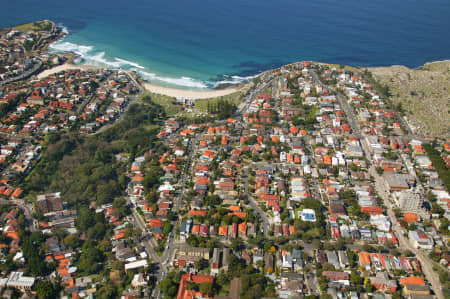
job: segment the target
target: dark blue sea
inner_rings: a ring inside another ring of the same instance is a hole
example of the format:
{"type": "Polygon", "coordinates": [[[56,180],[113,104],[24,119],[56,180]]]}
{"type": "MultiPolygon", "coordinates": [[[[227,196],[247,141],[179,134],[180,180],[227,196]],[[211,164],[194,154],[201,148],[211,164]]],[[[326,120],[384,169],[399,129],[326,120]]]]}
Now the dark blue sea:
{"type": "Polygon", "coordinates": [[[80,55],[79,63],[135,69],[152,83],[193,89],[212,88],[220,82],[234,82],[268,69],[299,60],[311,60],[359,66],[378,66],[400,64],[416,67],[430,61],[450,59],[450,0],[249,0],[76,0],[72,1],[40,0],[2,0],[0,7],[0,26],[4,27],[40,19],[49,19],[67,28],[69,35],[51,47],[52,51],[73,51],[80,55]]]}

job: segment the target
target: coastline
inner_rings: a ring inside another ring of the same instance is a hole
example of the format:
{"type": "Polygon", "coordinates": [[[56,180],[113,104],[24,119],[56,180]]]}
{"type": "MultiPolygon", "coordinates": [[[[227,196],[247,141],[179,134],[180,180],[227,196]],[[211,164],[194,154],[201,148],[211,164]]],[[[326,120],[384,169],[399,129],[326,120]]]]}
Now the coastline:
{"type": "MultiPolygon", "coordinates": [[[[140,77],[141,85],[149,92],[168,96],[176,98],[183,98],[191,100],[202,99],[214,98],[228,95],[239,91],[246,86],[246,84],[236,87],[223,89],[213,90],[200,90],[202,91],[180,89],[176,88],[159,86],[154,84],[149,83],[140,77]]],[[[54,74],[64,71],[81,69],[84,70],[90,70],[102,68],[101,67],[85,65],[77,65],[66,63],[61,65],[45,70],[37,75],[37,77],[39,80],[54,74]]]]}
{"type": "MultiPolygon", "coordinates": [[[[163,95],[176,98],[184,98],[189,100],[215,98],[232,94],[238,92],[250,83],[247,81],[238,85],[232,85],[232,87],[219,86],[222,88],[214,89],[194,90],[179,88],[175,84],[175,87],[171,87],[163,86],[148,82],[147,80],[143,78],[141,74],[138,74],[138,80],[144,89],[152,93],[163,95]]],[[[79,55],[69,50],[58,54],[66,55],[70,58],[63,64],[43,71],[36,76],[40,79],[61,71],[78,69],[89,70],[102,68],[105,69],[119,69],[123,67],[118,63],[112,67],[105,66],[83,65],[77,65],[73,64],[74,59],[79,55]]],[[[131,65],[136,65],[134,62],[120,59],[116,56],[115,60],[131,65]]],[[[311,60],[311,62],[314,62],[318,64],[331,65],[339,65],[335,63],[328,63],[311,60]]],[[[358,69],[361,68],[365,68],[369,69],[374,67],[354,66],[346,65],[346,67],[358,69]]],[[[271,69],[268,69],[254,76],[248,77],[250,79],[258,76],[271,69]]],[[[278,68],[293,64],[298,62],[292,62],[287,64],[279,66],[278,68]]],[[[67,35],[68,31],[65,28],[63,37],[67,35]]],[[[428,62],[421,66],[417,66],[418,69],[424,67],[428,62]]],[[[138,65],[137,68],[144,68],[138,65]]]]}
{"type": "Polygon", "coordinates": [[[37,73],[37,78],[40,80],[54,74],[64,71],[81,69],[82,70],[89,70],[98,69],[100,68],[95,66],[81,65],[76,65],[65,63],[66,64],[59,65],[55,67],[48,69],[45,70],[38,74],[37,73]]]}
{"type": "MultiPolygon", "coordinates": [[[[216,98],[232,94],[240,91],[247,86],[248,83],[239,85],[240,86],[235,87],[213,90],[189,90],[171,87],[165,87],[150,83],[140,76],[139,77],[139,81],[144,89],[152,93],[163,95],[176,98],[184,98],[190,100],[216,98]]],[[[72,64],[73,57],[65,63],[43,71],[36,76],[39,80],[59,72],[64,71],[81,69],[82,70],[88,70],[99,69],[103,67],[88,65],[78,65],[72,64]]],[[[388,68],[394,66],[402,66],[411,69],[421,69],[428,64],[439,62],[445,62],[450,60],[439,60],[435,61],[427,62],[425,64],[416,68],[411,68],[402,65],[398,65],[374,67],[366,67],[367,69],[382,68],[388,68]]],[[[315,61],[311,61],[315,63],[326,65],[331,65],[333,64],[315,61]]],[[[258,76],[264,73],[262,71],[258,76]]],[[[357,67],[352,67],[356,69],[357,67]]],[[[290,63],[289,65],[294,63],[290,63]]],[[[349,67],[353,66],[346,66],[349,67]]]]}
{"type": "Polygon", "coordinates": [[[201,99],[205,99],[219,97],[231,94],[239,91],[244,87],[239,87],[215,90],[196,91],[192,90],[186,90],[174,88],[160,86],[152,84],[147,82],[143,82],[142,85],[147,91],[154,93],[168,96],[178,98],[183,98],[191,100],[201,99]]]}

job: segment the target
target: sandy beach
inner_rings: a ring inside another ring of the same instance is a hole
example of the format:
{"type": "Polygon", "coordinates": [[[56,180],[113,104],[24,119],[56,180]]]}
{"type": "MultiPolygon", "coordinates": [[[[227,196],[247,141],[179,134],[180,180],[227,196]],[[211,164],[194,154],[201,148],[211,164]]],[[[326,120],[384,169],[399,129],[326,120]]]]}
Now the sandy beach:
{"type": "Polygon", "coordinates": [[[153,93],[165,95],[178,98],[184,98],[193,100],[196,99],[204,99],[218,97],[223,96],[234,93],[240,90],[242,88],[230,88],[228,89],[214,90],[196,91],[173,88],[159,86],[148,83],[143,83],[143,87],[147,90],[153,93]]]}
{"type": "Polygon", "coordinates": [[[44,78],[46,77],[62,71],[73,70],[82,69],[84,70],[95,69],[98,67],[92,66],[78,65],[68,64],[64,64],[52,68],[50,69],[45,70],[37,75],[37,77],[39,80],[44,78]]]}
{"type": "MultiPolygon", "coordinates": [[[[198,99],[204,99],[225,96],[236,92],[242,89],[242,87],[237,88],[230,88],[217,90],[213,90],[197,91],[180,89],[160,86],[156,85],[146,82],[143,83],[143,88],[150,92],[178,98],[184,98],[193,100],[198,99]]],[[[79,65],[68,64],[64,64],[47,70],[45,70],[37,75],[37,79],[42,79],[53,74],[63,71],[81,69],[86,70],[99,68],[95,66],[79,65]]]]}

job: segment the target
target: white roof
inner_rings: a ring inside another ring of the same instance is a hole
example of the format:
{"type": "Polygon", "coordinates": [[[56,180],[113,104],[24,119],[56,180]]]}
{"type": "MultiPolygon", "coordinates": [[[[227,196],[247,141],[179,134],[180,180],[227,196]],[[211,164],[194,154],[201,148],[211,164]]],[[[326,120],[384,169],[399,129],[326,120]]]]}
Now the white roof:
{"type": "Polygon", "coordinates": [[[129,270],[138,268],[143,267],[147,267],[148,265],[147,260],[140,260],[138,261],[133,262],[126,264],[125,265],[125,270],[129,270]]]}
{"type": "Polygon", "coordinates": [[[8,278],[7,286],[20,287],[30,287],[34,284],[35,280],[35,278],[33,277],[29,277],[25,276],[24,277],[22,272],[11,272],[8,278]]]}

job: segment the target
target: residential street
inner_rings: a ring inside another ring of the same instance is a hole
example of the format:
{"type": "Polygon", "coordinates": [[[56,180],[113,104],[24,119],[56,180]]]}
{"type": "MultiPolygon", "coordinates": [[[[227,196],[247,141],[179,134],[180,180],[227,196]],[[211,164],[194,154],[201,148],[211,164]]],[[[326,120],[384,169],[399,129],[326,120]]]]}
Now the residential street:
{"type": "Polygon", "coordinates": [[[414,253],[417,257],[421,263],[423,271],[427,279],[430,283],[432,288],[438,299],[444,299],[441,289],[441,283],[438,274],[434,271],[433,266],[434,262],[430,260],[426,253],[419,249],[417,249],[410,244],[410,242],[404,233],[405,229],[401,227],[395,216],[390,198],[390,193],[386,190],[386,185],[383,178],[376,172],[374,167],[370,167],[370,173],[375,179],[375,183],[376,189],[378,193],[382,198],[387,208],[387,214],[392,224],[392,229],[395,233],[398,238],[400,245],[400,249],[404,250],[408,250],[414,253]]]}
{"type": "MultiPolygon", "coordinates": [[[[433,269],[433,263],[424,252],[411,246],[411,245],[408,239],[404,234],[405,230],[401,227],[394,214],[392,205],[390,199],[390,194],[387,190],[384,180],[375,170],[375,166],[371,166],[369,172],[375,179],[375,184],[377,192],[382,198],[387,208],[387,214],[392,224],[392,228],[399,240],[401,249],[407,249],[414,253],[417,256],[421,263],[423,271],[432,288],[438,299],[444,299],[441,289],[441,285],[438,274],[433,269]]],[[[364,138],[360,131],[357,120],[352,108],[350,107],[346,98],[341,93],[337,92],[336,95],[348,118],[349,119],[353,134],[357,136],[361,141],[362,147],[367,158],[371,158],[371,155],[364,140],[364,138]]],[[[330,91],[329,87],[323,84],[318,77],[315,71],[311,69],[310,73],[313,77],[316,83],[320,84],[324,89],[330,91]]],[[[411,132],[411,131],[408,127],[408,131],[411,132]]]]}

